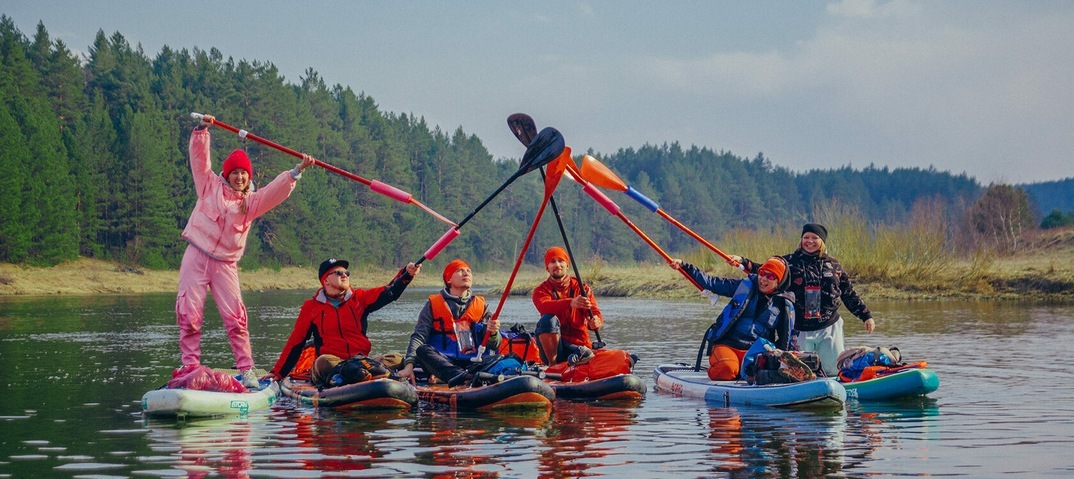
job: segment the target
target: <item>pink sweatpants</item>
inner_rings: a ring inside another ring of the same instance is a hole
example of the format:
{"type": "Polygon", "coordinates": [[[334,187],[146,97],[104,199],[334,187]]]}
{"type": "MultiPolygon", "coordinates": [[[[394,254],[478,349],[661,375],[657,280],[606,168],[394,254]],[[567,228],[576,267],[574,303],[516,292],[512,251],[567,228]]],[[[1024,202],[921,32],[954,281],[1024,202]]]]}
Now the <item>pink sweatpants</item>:
{"type": "Polygon", "coordinates": [[[237,263],[220,261],[209,256],[188,244],[180,267],[178,293],[176,305],[176,316],[179,329],[179,342],[183,367],[200,365],[200,343],[207,289],[211,291],[215,303],[225,326],[236,362],[235,367],[240,370],[251,369],[254,365],[248,327],[247,311],[241,297],[237,263]]]}

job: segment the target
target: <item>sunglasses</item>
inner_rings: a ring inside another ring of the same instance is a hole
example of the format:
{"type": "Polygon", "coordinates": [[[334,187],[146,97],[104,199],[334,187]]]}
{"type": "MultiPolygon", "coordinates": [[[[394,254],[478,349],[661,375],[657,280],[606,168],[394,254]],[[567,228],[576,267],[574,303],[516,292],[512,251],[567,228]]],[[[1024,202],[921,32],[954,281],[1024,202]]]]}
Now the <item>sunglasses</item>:
{"type": "Polygon", "coordinates": [[[774,273],[767,271],[759,273],[761,277],[763,277],[771,281],[776,281],[778,280],[778,276],[774,273]]]}
{"type": "Polygon", "coordinates": [[[333,274],[339,277],[348,277],[350,276],[350,272],[345,270],[340,270],[342,271],[335,271],[329,274],[333,274]]]}

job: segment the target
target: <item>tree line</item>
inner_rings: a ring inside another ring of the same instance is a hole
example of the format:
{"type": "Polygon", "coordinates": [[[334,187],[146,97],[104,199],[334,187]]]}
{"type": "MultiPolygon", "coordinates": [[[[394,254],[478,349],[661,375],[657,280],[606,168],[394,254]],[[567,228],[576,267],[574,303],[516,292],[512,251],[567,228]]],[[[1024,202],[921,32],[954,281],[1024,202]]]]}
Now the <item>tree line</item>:
{"type": "MultiPolygon", "coordinates": [[[[271,62],[234,60],[215,49],[174,50],[166,46],[152,58],[117,32],[109,36],[100,30],[82,59],[60,40],[52,40],[42,23],[30,39],[2,15],[0,25],[0,261],[48,266],[83,255],[150,268],[176,268],[186,244],[179,237],[196,200],[186,151],[195,110],[351,172],[400,188],[439,213],[458,221],[519,168],[517,159],[493,158],[478,137],[459,128],[448,132],[416,115],[381,111],[373,97],[340,84],[329,86],[316,72],[308,69],[296,84],[287,82],[271,62]]],[[[925,198],[962,222],[986,190],[971,177],[921,168],[844,168],[797,173],[775,165],[761,153],[750,159],[727,152],[670,143],[595,155],[631,185],[706,238],[716,239],[734,229],[763,230],[810,220],[818,206],[833,201],[856,205],[866,217],[884,224],[908,220],[915,205],[925,198]]],[[[418,258],[448,227],[416,208],[387,199],[356,182],[313,167],[304,174],[291,198],[255,223],[241,266],[248,268],[315,265],[327,257],[346,257],[356,266],[393,267],[418,258]]],[[[539,175],[531,174],[514,183],[461,230],[462,234],[442,253],[491,268],[511,265],[543,196],[539,175]]],[[[575,254],[617,262],[656,260],[648,246],[577,187],[564,179],[555,196],[575,254]]],[[[214,170],[233,148],[245,149],[254,163],[254,182],[262,186],[297,159],[216,128],[212,131],[214,170]]],[[[607,192],[633,221],[669,252],[696,249],[693,240],[630,199],[607,192]]],[[[535,263],[546,246],[562,243],[554,219],[547,215],[527,256],[535,263]]],[[[1010,234],[1010,225],[1000,225],[1000,235],[1010,234]]]]}

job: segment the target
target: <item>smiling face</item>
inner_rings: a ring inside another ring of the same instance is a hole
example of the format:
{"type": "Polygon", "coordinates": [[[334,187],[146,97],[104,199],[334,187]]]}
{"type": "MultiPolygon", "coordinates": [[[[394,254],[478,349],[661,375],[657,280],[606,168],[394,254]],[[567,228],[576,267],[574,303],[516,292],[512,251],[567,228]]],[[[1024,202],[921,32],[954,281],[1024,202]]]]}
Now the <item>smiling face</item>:
{"type": "Polygon", "coordinates": [[[808,232],[802,235],[800,245],[803,251],[813,254],[819,251],[824,244],[823,240],[817,235],[813,233],[808,232]]]}
{"type": "Polygon", "coordinates": [[[758,285],[761,292],[765,294],[770,294],[775,291],[779,284],[779,281],[775,274],[769,271],[761,271],[758,275],[758,285]]]}
{"type": "Polygon", "coordinates": [[[246,191],[250,184],[250,175],[246,170],[239,168],[235,168],[228,174],[227,179],[230,186],[237,191],[246,191]]]}

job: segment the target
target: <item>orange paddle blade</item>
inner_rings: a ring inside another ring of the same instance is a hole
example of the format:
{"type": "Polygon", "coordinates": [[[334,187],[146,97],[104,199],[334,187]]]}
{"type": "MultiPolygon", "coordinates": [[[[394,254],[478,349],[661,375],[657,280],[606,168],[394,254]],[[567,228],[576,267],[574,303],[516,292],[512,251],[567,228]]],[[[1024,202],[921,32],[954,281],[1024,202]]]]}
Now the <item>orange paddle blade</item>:
{"type": "Polygon", "coordinates": [[[582,176],[592,183],[600,187],[620,191],[625,191],[629,188],[619,177],[608,168],[596,159],[589,155],[585,155],[582,160],[581,172],[582,176]]]}
{"type": "Polygon", "coordinates": [[[557,187],[559,182],[567,168],[568,163],[573,164],[570,147],[565,147],[562,153],[554,160],[547,165],[545,179],[545,198],[547,199],[557,187]]]}

